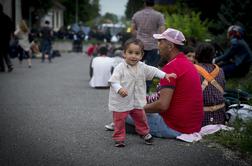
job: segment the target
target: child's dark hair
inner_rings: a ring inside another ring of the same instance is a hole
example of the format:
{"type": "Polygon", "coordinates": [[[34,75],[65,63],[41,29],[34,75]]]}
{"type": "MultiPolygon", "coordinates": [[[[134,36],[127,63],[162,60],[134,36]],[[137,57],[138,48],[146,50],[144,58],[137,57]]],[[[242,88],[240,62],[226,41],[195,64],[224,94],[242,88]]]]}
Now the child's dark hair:
{"type": "Polygon", "coordinates": [[[138,39],[134,38],[131,38],[129,39],[125,42],[123,48],[123,50],[125,53],[128,48],[130,44],[134,44],[139,46],[141,50],[142,53],[144,50],[144,46],[142,41],[138,39]]]}
{"type": "Polygon", "coordinates": [[[199,63],[212,63],[212,61],[215,56],[215,50],[213,46],[211,44],[207,43],[199,43],[196,48],[195,53],[195,58],[198,62],[199,63]]]}

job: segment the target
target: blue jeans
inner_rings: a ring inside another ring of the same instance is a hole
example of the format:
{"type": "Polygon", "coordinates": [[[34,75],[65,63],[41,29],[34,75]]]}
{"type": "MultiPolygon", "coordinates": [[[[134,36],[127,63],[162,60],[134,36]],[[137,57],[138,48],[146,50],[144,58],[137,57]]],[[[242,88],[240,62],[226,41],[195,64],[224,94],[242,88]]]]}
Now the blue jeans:
{"type": "MultiPolygon", "coordinates": [[[[150,134],[156,137],[165,138],[175,138],[180,135],[183,134],[179,132],[173,129],[172,129],[168,126],[166,124],[163,119],[159,114],[155,113],[147,113],[147,119],[150,130],[150,134]]],[[[134,123],[131,117],[129,115],[126,120],[126,123],[132,125],[134,125],[134,123]]]]}
{"type": "Polygon", "coordinates": [[[42,53],[42,60],[43,62],[45,58],[45,54],[49,55],[48,56],[48,60],[50,61],[52,57],[51,51],[52,49],[52,44],[50,40],[43,40],[42,43],[41,51],[42,53]]]}

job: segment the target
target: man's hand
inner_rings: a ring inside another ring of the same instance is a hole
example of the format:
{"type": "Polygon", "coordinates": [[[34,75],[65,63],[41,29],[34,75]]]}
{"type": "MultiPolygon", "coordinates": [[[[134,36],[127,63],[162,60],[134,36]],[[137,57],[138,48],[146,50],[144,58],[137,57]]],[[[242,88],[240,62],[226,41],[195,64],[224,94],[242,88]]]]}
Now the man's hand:
{"type": "Polygon", "coordinates": [[[170,73],[172,74],[166,74],[165,77],[170,83],[170,78],[177,78],[177,75],[174,73],[170,73]]]}
{"type": "Polygon", "coordinates": [[[128,95],[127,89],[123,88],[122,88],[120,89],[119,89],[118,93],[123,97],[129,96],[128,95]]]}

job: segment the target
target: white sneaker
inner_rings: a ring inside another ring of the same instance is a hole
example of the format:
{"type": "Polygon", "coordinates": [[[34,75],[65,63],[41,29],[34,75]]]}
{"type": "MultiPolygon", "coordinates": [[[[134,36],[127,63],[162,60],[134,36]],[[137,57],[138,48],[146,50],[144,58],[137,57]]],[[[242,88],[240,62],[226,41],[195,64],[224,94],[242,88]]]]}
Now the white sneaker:
{"type": "Polygon", "coordinates": [[[114,129],[114,123],[113,122],[109,124],[104,126],[107,130],[113,131],[114,129]]]}

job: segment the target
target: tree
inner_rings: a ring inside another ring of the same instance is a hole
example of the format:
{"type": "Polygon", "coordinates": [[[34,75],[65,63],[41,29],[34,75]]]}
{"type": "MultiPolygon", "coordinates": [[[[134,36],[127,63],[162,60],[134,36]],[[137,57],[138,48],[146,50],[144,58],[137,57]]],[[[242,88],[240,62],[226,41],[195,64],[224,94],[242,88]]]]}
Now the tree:
{"type": "Polygon", "coordinates": [[[143,0],[128,0],[126,7],[126,9],[125,14],[127,19],[131,19],[134,13],[140,9],[143,8],[143,0]]]}
{"type": "Polygon", "coordinates": [[[247,43],[251,43],[252,41],[252,25],[251,16],[247,13],[250,13],[252,10],[252,1],[248,0],[238,1],[240,0],[224,0],[223,4],[221,5],[220,10],[218,13],[219,20],[218,21],[218,28],[220,28],[220,32],[222,30],[226,32],[227,28],[231,25],[236,24],[242,26],[245,30],[246,37],[249,42],[247,43]]]}
{"type": "Polygon", "coordinates": [[[30,21],[35,22],[39,20],[52,6],[52,1],[50,0],[33,0],[31,1],[23,0],[21,1],[22,7],[22,15],[24,19],[28,20],[31,13],[33,20],[30,21]]]}
{"type": "Polygon", "coordinates": [[[218,18],[217,14],[220,9],[221,3],[222,5],[223,0],[203,0],[205,1],[199,0],[178,0],[178,3],[183,4],[184,4],[190,8],[192,10],[196,12],[200,12],[201,14],[201,19],[204,20],[208,19],[213,20],[211,19],[216,19],[218,18]]]}
{"type": "Polygon", "coordinates": [[[118,16],[116,14],[110,13],[105,13],[105,14],[102,19],[103,22],[113,23],[117,23],[118,21],[118,16]]]}
{"type": "MultiPolygon", "coordinates": [[[[100,7],[99,6],[99,0],[79,0],[77,1],[78,3],[78,21],[81,22],[87,22],[91,20],[94,20],[99,14],[100,7]]],[[[65,6],[66,6],[66,9],[64,17],[65,20],[64,20],[66,24],[70,24],[75,23],[76,11],[76,0],[60,0],[61,3],[65,6]]]]}

